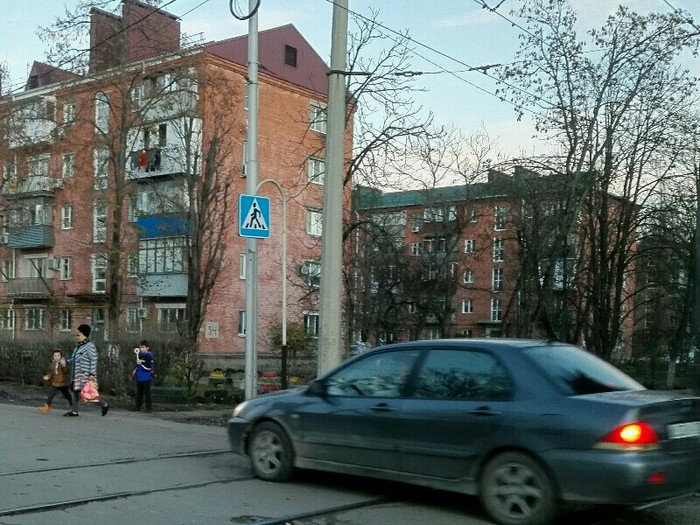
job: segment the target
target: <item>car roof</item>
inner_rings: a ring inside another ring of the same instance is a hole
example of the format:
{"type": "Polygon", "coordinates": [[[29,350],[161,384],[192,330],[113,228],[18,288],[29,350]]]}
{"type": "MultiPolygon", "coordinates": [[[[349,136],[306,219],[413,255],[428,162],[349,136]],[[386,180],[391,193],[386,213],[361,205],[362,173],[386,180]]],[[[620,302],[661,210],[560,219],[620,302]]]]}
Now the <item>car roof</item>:
{"type": "Polygon", "coordinates": [[[452,339],[441,339],[419,340],[389,344],[372,348],[376,351],[385,350],[404,350],[439,346],[443,348],[468,348],[509,349],[519,349],[530,348],[540,346],[571,346],[566,343],[555,341],[540,340],[536,339],[482,338],[454,338],[452,339]]]}

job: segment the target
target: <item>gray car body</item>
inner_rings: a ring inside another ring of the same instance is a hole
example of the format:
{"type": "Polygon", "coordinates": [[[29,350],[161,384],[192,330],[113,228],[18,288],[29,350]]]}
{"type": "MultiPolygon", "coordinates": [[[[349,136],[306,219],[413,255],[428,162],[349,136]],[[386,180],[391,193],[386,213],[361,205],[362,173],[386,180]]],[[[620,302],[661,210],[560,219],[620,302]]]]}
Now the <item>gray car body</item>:
{"type": "MultiPolygon", "coordinates": [[[[552,479],[560,500],[596,503],[633,505],[673,497],[700,490],[700,437],[671,443],[665,429],[668,423],[700,420],[700,399],[663,391],[637,390],[569,396],[563,394],[552,380],[523,353],[527,348],[548,343],[517,340],[439,340],[404,343],[378,349],[373,352],[469,348],[494,355],[507,370],[514,383],[512,398],[503,401],[443,400],[436,401],[406,397],[388,398],[336,397],[319,395],[323,381],[337,371],[332,371],[315,385],[266,395],[247,402],[243,410],[229,421],[228,432],[232,450],[239,454],[247,454],[248,439],[255,426],[264,421],[273,421],[285,430],[293,447],[295,467],[383,478],[473,495],[478,493],[480,473],[489,459],[505,451],[522,451],[536,459],[552,479]],[[651,417],[661,443],[661,450],[632,450],[624,452],[598,449],[594,446],[604,435],[621,424],[651,417]],[[648,484],[647,476],[660,471],[666,472],[669,480],[662,484],[648,484]]],[[[365,354],[341,365],[337,370],[364,358],[365,354]]]]}

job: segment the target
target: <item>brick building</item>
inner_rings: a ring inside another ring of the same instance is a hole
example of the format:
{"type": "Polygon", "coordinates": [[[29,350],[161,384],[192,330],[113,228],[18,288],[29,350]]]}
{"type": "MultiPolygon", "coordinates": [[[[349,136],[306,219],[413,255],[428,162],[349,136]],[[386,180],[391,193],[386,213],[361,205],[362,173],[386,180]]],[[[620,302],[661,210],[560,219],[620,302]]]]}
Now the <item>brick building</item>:
{"type": "MultiPolygon", "coordinates": [[[[357,236],[353,271],[355,285],[350,293],[353,299],[348,309],[354,338],[373,344],[398,340],[450,337],[545,337],[548,333],[533,321],[535,308],[547,308],[545,321],[570,329],[566,335],[586,346],[586,326],[578,327],[573,323],[588,323],[586,316],[575,319],[571,312],[587,312],[591,304],[587,289],[598,281],[597,269],[592,266],[590,227],[590,204],[599,198],[600,192],[590,191],[571,209],[572,225],[562,231],[564,219],[562,205],[572,194],[571,178],[556,176],[544,177],[517,166],[513,175],[490,169],[487,182],[398,192],[386,192],[360,187],[355,194],[355,210],[365,225],[357,236]]],[[[635,287],[635,266],[629,265],[622,278],[621,334],[615,351],[620,355],[630,355],[634,320],[631,314],[635,287]]],[[[608,195],[605,206],[608,221],[613,224],[623,211],[632,209],[628,203],[608,195]]],[[[612,241],[609,250],[621,249],[632,260],[636,245],[632,234],[629,246],[616,247],[612,241]]],[[[611,225],[610,238],[621,238],[611,225]]]]}
{"type": "MultiPolygon", "coordinates": [[[[24,91],[0,99],[3,137],[0,145],[2,237],[0,247],[0,335],[20,339],[70,337],[72,327],[89,322],[100,337],[110,336],[110,312],[117,310],[119,335],[133,338],[177,335],[177,324],[184,319],[188,297],[207,272],[188,272],[196,244],[208,254],[224,245],[225,254],[210,265],[220,272],[209,295],[202,300],[209,304],[200,334],[201,349],[210,353],[239,355],[245,349],[245,239],[238,237],[238,196],[246,191],[245,173],[247,36],[193,46],[181,46],[179,19],[168,13],[131,0],[124,3],[121,16],[95,9],[91,11],[89,73],[81,76],[35,61],[24,91]],[[195,221],[216,221],[215,235],[195,221]],[[209,211],[197,210],[206,200],[209,211]]],[[[323,190],[327,66],[292,25],[287,25],[259,33],[259,97],[258,180],[274,179],[285,191],[287,202],[288,321],[303,323],[311,333],[317,330],[316,290],[318,281],[323,190]]],[[[262,184],[258,193],[271,197],[270,240],[259,240],[259,351],[268,351],[270,329],[281,322],[281,196],[271,184],[262,184]]]]}

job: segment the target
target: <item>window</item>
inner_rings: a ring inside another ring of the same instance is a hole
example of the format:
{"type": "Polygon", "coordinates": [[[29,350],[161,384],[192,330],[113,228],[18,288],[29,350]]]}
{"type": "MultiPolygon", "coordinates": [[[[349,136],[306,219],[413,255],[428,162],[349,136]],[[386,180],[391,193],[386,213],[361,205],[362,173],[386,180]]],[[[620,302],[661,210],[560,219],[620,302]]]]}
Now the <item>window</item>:
{"type": "Polygon", "coordinates": [[[61,207],[61,229],[73,229],[73,205],[65,205],[61,207]]]}
{"type": "Polygon", "coordinates": [[[492,291],[501,291],[503,284],[503,268],[493,268],[492,273],[492,291]]]}
{"type": "Polygon", "coordinates": [[[245,310],[241,310],[239,311],[238,322],[238,335],[241,336],[245,336],[246,334],[246,327],[247,321],[246,312],[245,310]]]}
{"type": "Polygon", "coordinates": [[[1,272],[0,278],[2,282],[6,282],[9,280],[14,278],[14,261],[11,259],[2,260],[1,272]]]}
{"type": "Polygon", "coordinates": [[[91,256],[92,287],[92,293],[105,293],[106,287],[107,259],[105,255],[99,254],[91,256]]]}
{"type": "Polygon", "coordinates": [[[327,110],[326,106],[316,102],[312,102],[310,105],[310,128],[315,131],[325,134],[327,127],[327,110]]]}
{"type": "Polygon", "coordinates": [[[462,330],[461,336],[465,338],[472,338],[473,336],[473,330],[469,329],[465,329],[467,330],[462,330]]]}
{"type": "Polygon", "coordinates": [[[285,45],[284,52],[284,64],[293,67],[297,68],[297,48],[293,47],[294,46],[285,45]]]}
{"type": "Polygon", "coordinates": [[[49,177],[49,156],[41,156],[39,157],[35,157],[28,159],[27,164],[29,177],[49,177]]]}
{"type": "Polygon", "coordinates": [[[162,333],[176,333],[178,330],[178,324],[185,320],[185,309],[184,305],[175,305],[167,307],[158,308],[158,330],[162,333]]]}
{"type": "Polygon", "coordinates": [[[104,334],[105,318],[105,309],[101,308],[97,308],[92,310],[92,317],[91,322],[93,329],[92,333],[93,334],[93,339],[97,339],[97,334],[104,334]]]}
{"type": "Polygon", "coordinates": [[[507,210],[505,206],[496,206],[494,209],[494,230],[504,230],[506,223],[506,218],[507,210]]]}
{"type": "Polygon", "coordinates": [[[475,253],[475,249],[476,244],[474,239],[465,239],[464,244],[464,253],[475,253]]]}
{"type": "Polygon", "coordinates": [[[59,265],[59,280],[72,280],[72,266],[73,261],[72,257],[68,256],[64,256],[60,258],[59,265]]]}
{"type": "Polygon", "coordinates": [[[411,243],[410,246],[411,252],[411,256],[420,256],[421,254],[421,244],[419,243],[411,243]]]}
{"type": "Polygon", "coordinates": [[[165,238],[144,240],[139,242],[139,274],[144,275],[150,274],[171,273],[183,273],[187,271],[186,256],[186,239],[179,237],[165,238]]]}
{"type": "Polygon", "coordinates": [[[502,305],[500,299],[491,299],[491,318],[490,316],[491,321],[502,321],[502,305]]]}
{"type": "Polygon", "coordinates": [[[402,394],[411,371],[420,354],[420,350],[413,350],[402,352],[391,352],[369,353],[363,358],[341,369],[326,379],[328,396],[356,397],[398,397],[402,394]]]}
{"type": "Polygon", "coordinates": [[[307,210],[306,225],[306,230],[309,235],[318,236],[322,236],[322,212],[315,210],[307,210]]]}
{"type": "Polygon", "coordinates": [[[0,328],[3,330],[14,330],[15,324],[15,311],[10,309],[6,309],[0,316],[0,328]]]}
{"type": "Polygon", "coordinates": [[[71,103],[65,103],[63,107],[63,120],[65,125],[69,125],[74,123],[76,119],[76,111],[75,104],[71,103]]]}
{"type": "Polygon", "coordinates": [[[139,308],[132,308],[126,308],[126,328],[127,332],[132,333],[138,333],[140,329],[140,323],[139,308]]]}
{"type": "Polygon", "coordinates": [[[25,330],[29,331],[38,330],[43,330],[44,326],[44,308],[34,308],[30,307],[25,310],[25,330]]]}
{"type": "Polygon", "coordinates": [[[408,308],[408,312],[409,314],[413,314],[417,313],[417,307],[415,303],[409,303],[408,308]]]}
{"type": "Polygon", "coordinates": [[[306,312],[303,317],[304,321],[304,326],[307,333],[317,338],[319,331],[319,317],[318,313],[314,312],[306,312]]]}
{"type": "Polygon", "coordinates": [[[444,222],[444,210],[441,208],[434,207],[436,208],[426,208],[424,211],[424,222],[444,222]]]}
{"type": "Polygon", "coordinates": [[[423,214],[421,213],[417,213],[413,215],[412,220],[412,232],[415,233],[419,232],[422,224],[423,224],[423,214]]]}
{"type": "Polygon", "coordinates": [[[239,258],[239,277],[241,280],[245,280],[247,276],[246,274],[247,270],[247,258],[245,253],[240,253],[239,258]]]}
{"type": "Polygon", "coordinates": [[[301,274],[304,280],[308,286],[316,287],[320,286],[321,264],[317,261],[307,261],[302,264],[301,270],[301,274]]]}
{"type": "Polygon", "coordinates": [[[468,213],[469,221],[471,223],[476,223],[478,218],[478,214],[476,209],[470,209],[468,213]]]}
{"type": "Polygon", "coordinates": [[[464,270],[463,279],[463,283],[466,284],[474,284],[475,280],[475,274],[473,270],[471,269],[466,269],[464,270]]]}
{"type": "Polygon", "coordinates": [[[73,323],[72,322],[72,310],[68,309],[60,309],[59,330],[62,332],[67,332],[71,331],[73,323]]]}
{"type": "Polygon", "coordinates": [[[37,204],[30,208],[31,222],[34,225],[50,225],[50,211],[49,207],[42,204],[37,204]]]}
{"type": "Polygon", "coordinates": [[[109,100],[107,95],[103,93],[98,93],[95,99],[95,121],[96,131],[104,134],[108,132],[109,114],[109,100]]]}
{"type": "Polygon", "coordinates": [[[63,154],[62,165],[62,178],[73,178],[75,174],[75,153],[63,154]]]}
{"type": "Polygon", "coordinates": [[[442,237],[439,238],[435,237],[426,237],[423,242],[423,253],[446,253],[447,249],[446,239],[442,237]]]}
{"type": "Polygon", "coordinates": [[[504,262],[504,238],[495,238],[493,246],[493,262],[504,262]]]}
{"type": "Polygon", "coordinates": [[[308,178],[309,182],[322,185],[324,184],[325,168],[325,160],[321,158],[313,157],[308,158],[308,178]]]}
{"type": "Polygon", "coordinates": [[[138,215],[138,197],[134,195],[128,197],[128,212],[127,210],[128,221],[132,223],[136,223],[138,215]]]}
{"type": "Polygon", "coordinates": [[[106,240],[107,205],[105,201],[98,200],[94,202],[93,219],[93,243],[104,243],[106,240]]]}
{"type": "Polygon", "coordinates": [[[464,299],[462,302],[462,313],[465,314],[469,314],[473,313],[473,300],[471,299],[464,299]]]}
{"type": "Polygon", "coordinates": [[[99,190],[106,189],[108,185],[108,173],[109,151],[105,148],[94,150],[94,189],[99,190]]]}
{"type": "Polygon", "coordinates": [[[415,396],[420,398],[439,399],[503,400],[512,397],[512,382],[507,372],[494,357],[486,353],[475,351],[453,350],[431,350],[428,355],[416,379],[415,396]]]}

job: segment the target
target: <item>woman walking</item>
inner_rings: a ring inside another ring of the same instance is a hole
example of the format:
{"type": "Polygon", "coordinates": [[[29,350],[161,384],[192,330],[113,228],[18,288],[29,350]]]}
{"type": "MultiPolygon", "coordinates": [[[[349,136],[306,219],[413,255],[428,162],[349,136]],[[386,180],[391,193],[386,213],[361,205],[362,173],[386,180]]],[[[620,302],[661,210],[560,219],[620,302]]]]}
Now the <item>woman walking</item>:
{"type": "MultiPolygon", "coordinates": [[[[73,403],[72,410],[63,415],[76,418],[79,415],[78,410],[80,395],[82,389],[88,381],[96,381],[97,365],[97,349],[93,342],[89,340],[91,329],[89,325],[81,324],[76,330],[75,335],[77,343],[73,351],[70,361],[72,366],[71,381],[71,388],[73,396],[73,403]]],[[[102,416],[106,415],[109,409],[109,405],[105,401],[100,399],[101,411],[102,416]]]]}

